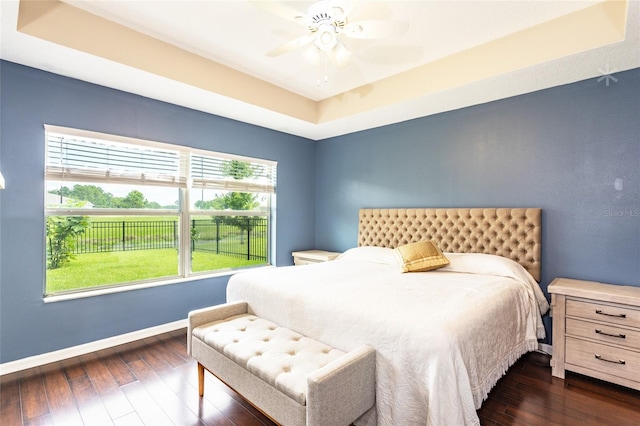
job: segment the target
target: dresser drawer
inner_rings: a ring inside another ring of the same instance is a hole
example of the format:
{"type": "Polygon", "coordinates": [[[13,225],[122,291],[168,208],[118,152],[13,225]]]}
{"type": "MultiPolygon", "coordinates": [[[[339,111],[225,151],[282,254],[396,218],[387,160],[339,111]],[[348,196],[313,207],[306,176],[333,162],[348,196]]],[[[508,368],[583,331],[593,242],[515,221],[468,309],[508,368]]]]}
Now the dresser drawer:
{"type": "Polygon", "coordinates": [[[640,310],[627,308],[621,305],[605,304],[600,303],[568,299],[566,302],[566,315],[621,325],[632,327],[640,328],[640,310]]]}
{"type": "Polygon", "coordinates": [[[566,333],[571,336],[588,338],[606,343],[616,344],[640,351],[640,330],[634,330],[618,327],[615,325],[592,322],[571,318],[567,318],[566,323],[566,333]]]}
{"type": "Polygon", "coordinates": [[[570,337],[566,337],[566,359],[567,369],[571,369],[569,365],[573,365],[601,372],[611,376],[620,377],[640,383],[640,352],[633,351],[614,347],[599,343],[590,342],[570,337]]]}

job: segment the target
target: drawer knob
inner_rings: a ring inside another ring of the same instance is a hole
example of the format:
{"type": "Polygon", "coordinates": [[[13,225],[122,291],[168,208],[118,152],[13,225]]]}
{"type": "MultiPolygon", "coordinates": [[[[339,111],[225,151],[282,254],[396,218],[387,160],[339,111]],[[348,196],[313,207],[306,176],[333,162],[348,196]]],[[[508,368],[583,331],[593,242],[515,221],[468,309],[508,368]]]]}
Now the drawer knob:
{"type": "Polygon", "coordinates": [[[616,334],[604,332],[600,329],[595,329],[595,333],[602,335],[608,336],[612,337],[625,339],[627,335],[619,333],[617,334],[616,334]]]}
{"type": "Polygon", "coordinates": [[[604,312],[601,310],[595,310],[595,313],[601,315],[620,318],[626,318],[626,314],[612,314],[604,312]]]}
{"type": "Polygon", "coordinates": [[[623,360],[610,360],[603,357],[601,355],[595,354],[595,358],[601,361],[603,361],[616,364],[624,365],[627,363],[623,360]]]}

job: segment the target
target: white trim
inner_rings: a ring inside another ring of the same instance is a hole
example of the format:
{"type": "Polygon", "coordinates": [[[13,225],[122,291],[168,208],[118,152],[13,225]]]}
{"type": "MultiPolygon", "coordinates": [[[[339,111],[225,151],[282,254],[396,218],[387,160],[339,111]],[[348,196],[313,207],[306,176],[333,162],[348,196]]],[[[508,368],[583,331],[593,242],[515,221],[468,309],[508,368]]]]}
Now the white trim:
{"type": "Polygon", "coordinates": [[[213,273],[208,271],[192,273],[186,277],[178,277],[141,282],[136,284],[128,284],[105,286],[93,289],[89,287],[84,290],[56,293],[45,295],[43,299],[44,303],[51,303],[97,296],[157,287],[167,285],[179,284],[199,280],[230,276],[249,269],[269,268],[273,265],[268,264],[266,265],[248,266],[235,269],[228,269],[217,270],[213,273]]]}
{"type": "Polygon", "coordinates": [[[102,208],[80,208],[61,207],[57,208],[45,208],[45,215],[57,216],[62,215],[87,216],[176,216],[180,215],[177,209],[172,210],[162,209],[124,209],[102,208]]]}
{"type": "Polygon", "coordinates": [[[180,253],[189,253],[189,255],[181,255],[179,258],[179,273],[183,276],[189,276],[192,264],[191,265],[192,258],[191,245],[193,240],[191,234],[191,216],[188,208],[190,201],[190,192],[187,188],[186,190],[181,190],[180,194],[181,198],[179,204],[181,209],[180,214],[180,236],[179,240],[180,248],[179,246],[180,253]],[[183,236],[187,236],[188,234],[189,238],[183,238],[183,236]]]}
{"type": "Polygon", "coordinates": [[[193,216],[201,215],[212,216],[255,216],[264,217],[268,218],[270,213],[266,210],[203,210],[190,210],[189,214],[193,216]]]}
{"type": "Polygon", "coordinates": [[[121,345],[187,327],[189,321],[185,318],[177,321],[128,333],[83,344],[51,352],[0,364],[0,376],[24,370],[31,368],[45,365],[49,363],[56,362],[121,345]]]}

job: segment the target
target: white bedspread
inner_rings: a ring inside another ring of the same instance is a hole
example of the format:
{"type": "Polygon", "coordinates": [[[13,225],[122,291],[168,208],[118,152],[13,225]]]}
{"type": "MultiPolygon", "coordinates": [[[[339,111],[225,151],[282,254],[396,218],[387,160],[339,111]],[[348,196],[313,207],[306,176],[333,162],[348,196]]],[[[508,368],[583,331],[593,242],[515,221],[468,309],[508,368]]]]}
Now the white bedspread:
{"type": "Polygon", "coordinates": [[[405,425],[479,425],[476,410],[500,377],[522,354],[537,348],[537,339],[545,336],[539,315],[549,307],[535,281],[518,278],[519,273],[470,273],[463,266],[457,273],[453,259],[451,265],[438,271],[400,274],[398,266],[356,256],[346,256],[336,261],[312,265],[273,268],[239,273],[230,279],[227,290],[227,301],[247,301],[255,314],[345,351],[366,343],[377,350],[376,407],[360,419],[356,424],[405,425]]]}

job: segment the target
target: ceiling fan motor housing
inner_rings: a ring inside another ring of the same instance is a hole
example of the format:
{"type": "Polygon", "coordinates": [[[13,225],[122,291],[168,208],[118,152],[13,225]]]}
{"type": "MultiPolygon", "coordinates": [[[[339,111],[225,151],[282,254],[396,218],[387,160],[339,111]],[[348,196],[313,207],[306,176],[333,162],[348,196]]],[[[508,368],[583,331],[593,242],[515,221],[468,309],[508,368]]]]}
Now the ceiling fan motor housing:
{"type": "Polygon", "coordinates": [[[332,5],[326,1],[321,1],[311,5],[308,11],[308,15],[310,19],[308,26],[309,31],[316,34],[314,44],[320,49],[327,52],[333,49],[337,42],[337,33],[345,27],[346,23],[346,17],[342,8],[332,5]]]}

